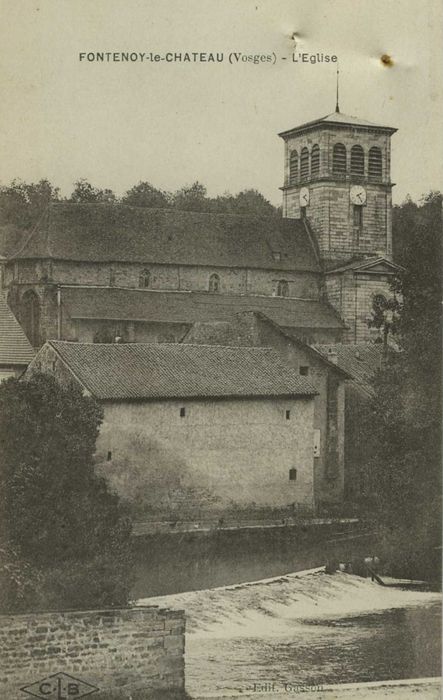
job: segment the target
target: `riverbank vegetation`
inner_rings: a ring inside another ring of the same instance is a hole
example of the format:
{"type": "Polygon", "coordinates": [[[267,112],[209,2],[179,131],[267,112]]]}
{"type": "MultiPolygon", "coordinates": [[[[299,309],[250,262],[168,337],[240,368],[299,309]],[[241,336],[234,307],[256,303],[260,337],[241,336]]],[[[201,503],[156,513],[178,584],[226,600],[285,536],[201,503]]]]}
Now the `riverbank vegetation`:
{"type": "Polygon", "coordinates": [[[77,387],[63,388],[51,375],[37,374],[27,382],[9,378],[0,385],[0,519],[1,529],[0,552],[0,606],[2,613],[41,609],[89,608],[127,604],[132,583],[131,522],[122,509],[117,496],[110,493],[104,480],[95,475],[93,457],[97,435],[102,418],[102,408],[90,397],[85,397],[77,387]]]}

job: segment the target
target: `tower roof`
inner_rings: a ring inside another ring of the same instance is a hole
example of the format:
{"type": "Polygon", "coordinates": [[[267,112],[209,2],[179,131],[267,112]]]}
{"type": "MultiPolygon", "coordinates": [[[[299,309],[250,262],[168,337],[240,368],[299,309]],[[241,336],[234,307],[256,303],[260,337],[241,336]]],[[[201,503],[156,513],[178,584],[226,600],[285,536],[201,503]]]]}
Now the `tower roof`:
{"type": "Polygon", "coordinates": [[[279,133],[278,135],[283,138],[297,133],[302,131],[320,127],[324,124],[337,128],[348,127],[355,127],[365,129],[374,129],[387,132],[390,134],[396,133],[397,129],[392,127],[378,124],[352,116],[340,113],[341,112],[334,112],[332,113],[320,118],[300,125],[288,130],[279,133]]]}

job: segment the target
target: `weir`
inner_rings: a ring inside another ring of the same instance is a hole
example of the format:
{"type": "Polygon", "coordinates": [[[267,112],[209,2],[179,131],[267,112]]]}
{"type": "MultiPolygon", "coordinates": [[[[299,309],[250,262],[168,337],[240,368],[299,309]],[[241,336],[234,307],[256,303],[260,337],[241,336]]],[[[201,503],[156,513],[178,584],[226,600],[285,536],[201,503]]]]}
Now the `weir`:
{"type": "MultiPolygon", "coordinates": [[[[152,534],[141,534],[133,539],[137,558],[137,572],[133,595],[136,598],[223,586],[271,577],[324,565],[330,560],[349,561],[356,556],[366,556],[377,550],[376,535],[356,520],[330,520],[308,521],[293,526],[245,527],[207,528],[180,530],[179,525],[173,532],[157,531],[152,534]]],[[[143,533],[151,531],[139,525],[135,532],[143,533]]]]}
{"type": "Polygon", "coordinates": [[[432,677],[440,675],[440,595],[436,593],[383,587],[366,579],[340,572],[330,575],[318,568],[307,572],[292,573],[264,580],[223,587],[150,598],[139,602],[185,610],[187,621],[185,670],[187,691],[191,697],[247,697],[258,684],[274,683],[283,694],[284,684],[322,686],[327,684],[364,683],[373,681],[432,677]]]}

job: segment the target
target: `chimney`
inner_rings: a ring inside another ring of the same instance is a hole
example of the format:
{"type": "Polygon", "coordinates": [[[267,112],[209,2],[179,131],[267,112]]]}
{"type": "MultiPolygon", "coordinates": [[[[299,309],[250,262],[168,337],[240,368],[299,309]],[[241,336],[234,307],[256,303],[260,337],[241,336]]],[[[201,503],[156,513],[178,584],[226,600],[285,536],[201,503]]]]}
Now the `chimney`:
{"type": "Polygon", "coordinates": [[[328,350],[328,361],[336,365],[338,364],[338,355],[334,348],[330,347],[328,350]]]}

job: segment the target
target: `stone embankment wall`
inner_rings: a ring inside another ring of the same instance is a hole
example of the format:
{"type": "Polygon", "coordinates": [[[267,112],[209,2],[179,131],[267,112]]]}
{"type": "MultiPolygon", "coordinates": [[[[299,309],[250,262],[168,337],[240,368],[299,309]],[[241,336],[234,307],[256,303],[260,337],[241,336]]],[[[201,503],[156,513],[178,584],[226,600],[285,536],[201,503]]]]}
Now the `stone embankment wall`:
{"type": "MultiPolygon", "coordinates": [[[[185,626],[184,613],[151,607],[132,608],[91,611],[52,612],[0,616],[0,697],[10,700],[22,700],[27,696],[21,688],[43,681],[54,674],[64,673],[98,688],[92,697],[110,700],[139,700],[151,698],[184,698],[184,638],[185,626]]],[[[49,684],[43,686],[43,691],[49,694],[49,684]]]]}

